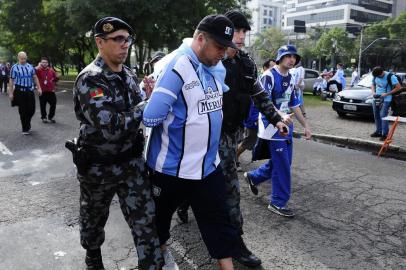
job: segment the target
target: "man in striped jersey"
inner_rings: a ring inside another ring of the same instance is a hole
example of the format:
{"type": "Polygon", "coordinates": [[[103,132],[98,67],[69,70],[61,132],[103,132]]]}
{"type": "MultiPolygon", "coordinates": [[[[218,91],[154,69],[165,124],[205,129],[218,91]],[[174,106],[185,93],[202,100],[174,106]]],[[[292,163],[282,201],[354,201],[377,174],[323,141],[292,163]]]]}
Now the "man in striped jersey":
{"type": "Polygon", "coordinates": [[[14,102],[19,108],[20,119],[22,126],[22,134],[26,135],[30,135],[31,125],[31,120],[35,112],[34,82],[37,88],[38,95],[42,94],[41,86],[40,86],[34,67],[27,62],[27,56],[25,52],[18,52],[18,64],[13,65],[10,72],[10,83],[9,96],[10,100],[14,102]]]}
{"type": "MultiPolygon", "coordinates": [[[[178,49],[178,53],[165,68],[157,82],[150,100],[144,112],[143,121],[146,126],[153,127],[149,149],[147,155],[147,164],[153,171],[153,192],[156,204],[156,221],[162,250],[167,253],[166,241],[170,238],[169,230],[172,216],[179,204],[186,200],[190,202],[204,242],[211,256],[219,261],[219,269],[233,269],[232,257],[241,257],[241,247],[238,229],[230,219],[228,206],[225,201],[226,193],[224,176],[219,166],[220,160],[218,153],[221,130],[223,93],[229,89],[224,83],[225,70],[220,62],[223,58],[228,47],[237,48],[232,42],[234,26],[228,18],[222,15],[209,15],[200,22],[195,32],[190,46],[185,43],[178,49]]],[[[282,131],[285,126],[276,115],[271,121],[282,131]]]]}

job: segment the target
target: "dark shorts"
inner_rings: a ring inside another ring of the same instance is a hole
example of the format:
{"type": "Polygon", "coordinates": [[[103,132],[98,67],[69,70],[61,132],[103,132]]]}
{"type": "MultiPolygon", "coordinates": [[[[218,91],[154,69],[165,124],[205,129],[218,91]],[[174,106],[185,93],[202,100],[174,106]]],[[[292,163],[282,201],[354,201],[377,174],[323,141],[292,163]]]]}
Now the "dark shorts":
{"type": "Polygon", "coordinates": [[[212,258],[221,259],[231,257],[238,257],[241,255],[238,232],[236,226],[232,224],[229,215],[229,210],[226,201],[226,193],[224,176],[220,168],[216,168],[218,169],[202,180],[191,180],[183,179],[156,172],[152,176],[153,190],[153,194],[156,206],[156,222],[160,243],[163,244],[170,238],[170,225],[173,215],[176,210],[185,200],[189,202],[195,217],[203,240],[212,258]]]}
{"type": "Polygon", "coordinates": [[[246,128],[244,131],[244,138],[241,143],[240,147],[242,147],[247,150],[252,150],[257,140],[257,129],[252,129],[246,128]]]}

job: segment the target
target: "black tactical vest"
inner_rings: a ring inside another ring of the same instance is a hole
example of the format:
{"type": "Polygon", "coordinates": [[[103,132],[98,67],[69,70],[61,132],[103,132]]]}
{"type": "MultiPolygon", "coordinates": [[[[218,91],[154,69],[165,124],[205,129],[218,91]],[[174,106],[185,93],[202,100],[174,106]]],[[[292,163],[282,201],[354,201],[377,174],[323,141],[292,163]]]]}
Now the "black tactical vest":
{"type": "Polygon", "coordinates": [[[248,54],[240,50],[233,59],[224,59],[223,64],[227,70],[225,82],[231,89],[223,95],[223,117],[222,132],[231,133],[235,133],[239,128],[243,126],[243,121],[247,118],[251,102],[250,91],[253,86],[253,81],[255,81],[257,77],[257,71],[255,63],[252,58],[250,58],[248,54]]]}

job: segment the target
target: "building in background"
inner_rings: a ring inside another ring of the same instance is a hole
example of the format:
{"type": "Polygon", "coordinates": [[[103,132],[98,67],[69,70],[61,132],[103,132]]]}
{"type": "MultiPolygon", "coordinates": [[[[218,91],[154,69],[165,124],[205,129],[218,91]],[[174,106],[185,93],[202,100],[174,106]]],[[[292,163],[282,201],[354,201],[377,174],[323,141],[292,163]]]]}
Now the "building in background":
{"type": "Polygon", "coordinates": [[[283,1],[279,0],[248,0],[246,3],[246,7],[251,13],[251,30],[248,34],[246,41],[246,45],[249,46],[255,39],[256,35],[264,30],[269,27],[281,27],[282,15],[283,1]]]}
{"type": "MultiPolygon", "coordinates": [[[[282,25],[282,29],[286,32],[293,32],[293,28],[294,20],[300,20],[305,21],[307,27],[324,27],[328,28],[335,27],[340,27],[345,28],[347,32],[354,33],[359,33],[361,25],[363,25],[379,21],[392,17],[393,0],[285,0],[284,11],[282,25]]],[[[406,2],[406,0],[399,0],[402,4],[406,2]]]]}
{"type": "Polygon", "coordinates": [[[392,11],[393,17],[396,17],[400,15],[400,13],[406,11],[406,0],[393,0],[393,13],[392,11]]]}

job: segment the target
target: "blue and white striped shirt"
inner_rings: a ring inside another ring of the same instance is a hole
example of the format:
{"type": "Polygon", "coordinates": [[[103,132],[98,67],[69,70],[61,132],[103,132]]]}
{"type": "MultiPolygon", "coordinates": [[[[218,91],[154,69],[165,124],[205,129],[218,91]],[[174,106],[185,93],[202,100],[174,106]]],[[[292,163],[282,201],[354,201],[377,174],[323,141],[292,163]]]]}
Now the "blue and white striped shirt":
{"type": "MultiPolygon", "coordinates": [[[[273,67],[275,68],[265,71],[261,78],[261,83],[271,99],[278,110],[284,113],[290,113],[291,109],[300,106],[300,101],[296,94],[296,91],[294,91],[294,80],[291,74],[284,75],[279,71],[278,67],[273,67]]],[[[258,137],[263,139],[270,140],[291,140],[293,133],[293,124],[289,124],[289,134],[286,136],[282,136],[276,127],[271,124],[264,115],[263,116],[260,112],[258,120],[258,137]]]]}
{"type": "Polygon", "coordinates": [[[34,81],[33,77],[36,73],[34,68],[31,64],[27,63],[25,64],[17,64],[13,65],[11,69],[10,76],[13,80],[14,84],[19,86],[33,89],[34,81]]]}
{"type": "Polygon", "coordinates": [[[192,62],[189,56],[181,55],[173,59],[168,65],[157,82],[154,91],[144,112],[143,121],[146,126],[154,127],[150,137],[149,148],[147,155],[147,165],[158,172],[185,179],[202,180],[216,169],[220,161],[218,153],[222,121],[222,106],[223,90],[220,82],[215,79],[211,74],[206,71],[198,75],[196,64],[192,62]]]}

